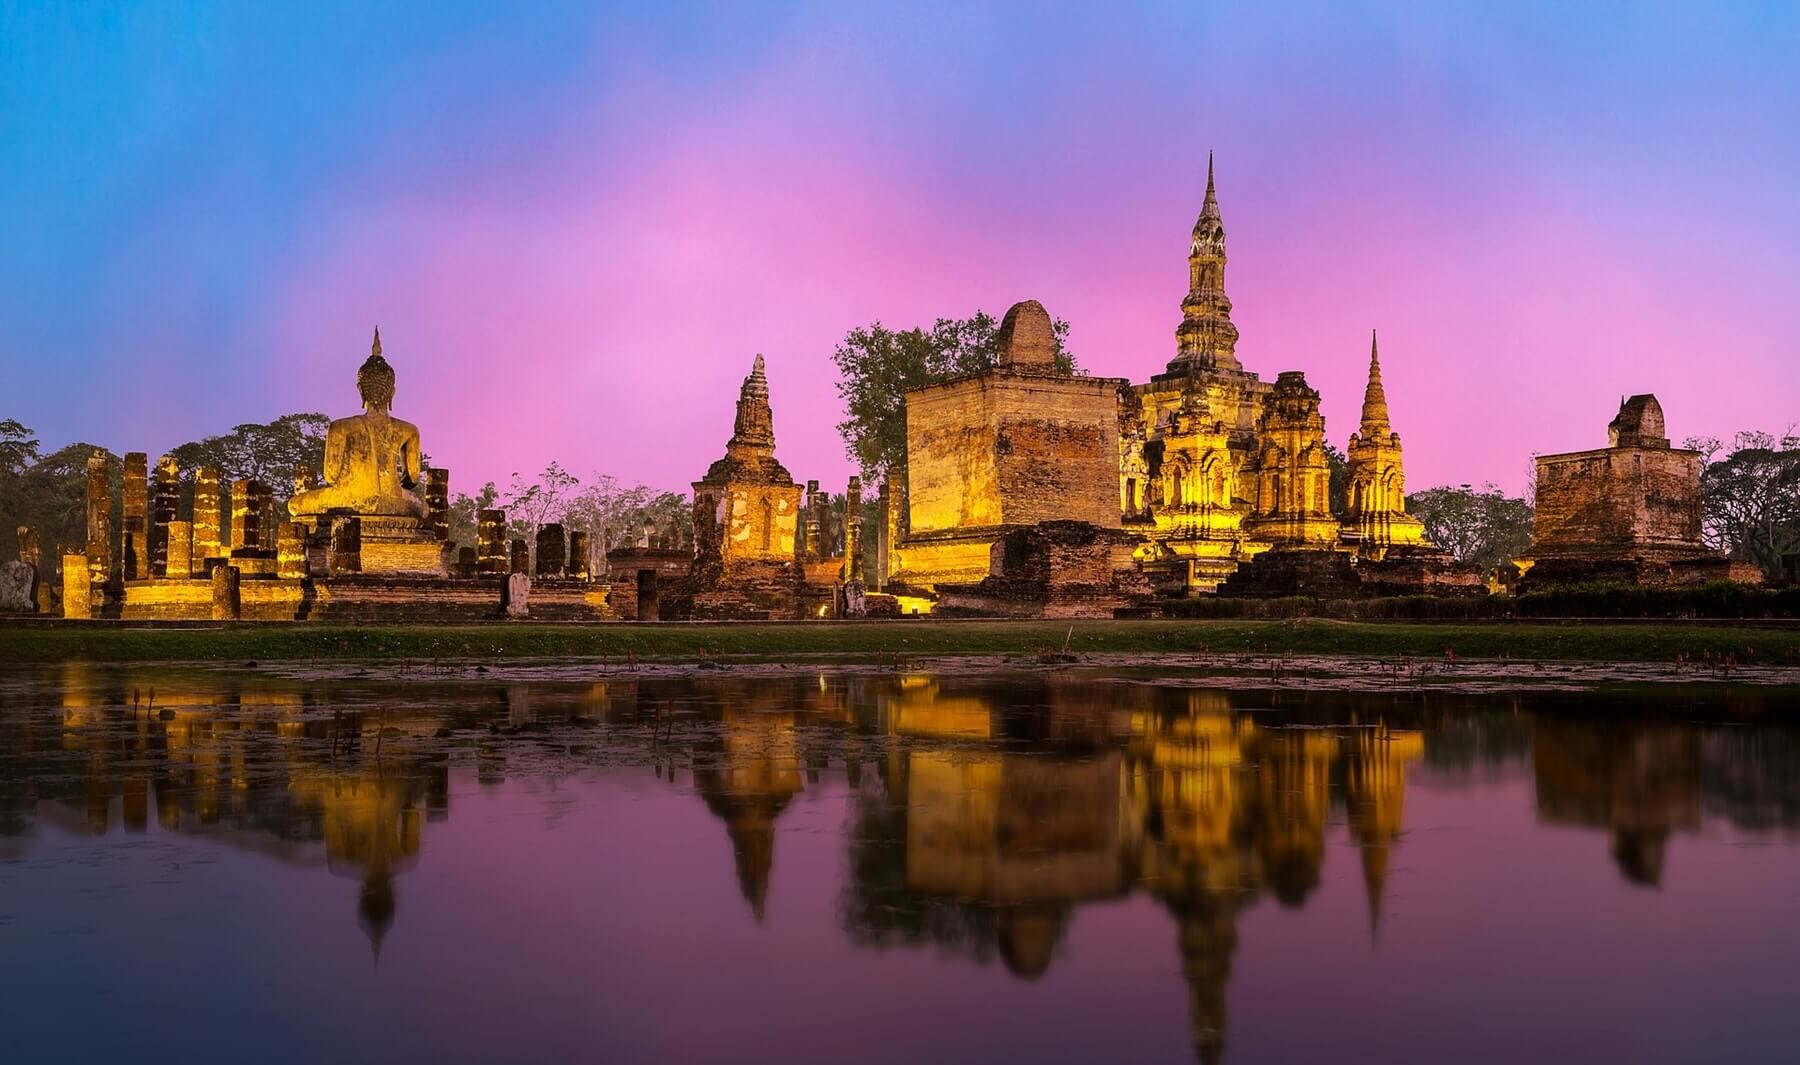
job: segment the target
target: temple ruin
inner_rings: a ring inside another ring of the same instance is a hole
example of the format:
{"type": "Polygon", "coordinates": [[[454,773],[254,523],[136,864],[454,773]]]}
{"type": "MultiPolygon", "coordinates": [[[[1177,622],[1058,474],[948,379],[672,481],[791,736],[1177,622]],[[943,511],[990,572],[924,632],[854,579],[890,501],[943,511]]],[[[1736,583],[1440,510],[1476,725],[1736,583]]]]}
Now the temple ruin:
{"type": "Polygon", "coordinates": [[[1515,563],[1523,574],[1518,586],[1523,590],[1557,584],[1604,581],[1663,586],[1695,585],[1712,581],[1761,582],[1759,567],[1733,562],[1701,540],[1700,452],[1671,446],[1665,432],[1663,408],[1653,394],[1638,394],[1622,400],[1609,426],[1607,448],[1538,456],[1536,502],[1530,551],[1515,563]]]}

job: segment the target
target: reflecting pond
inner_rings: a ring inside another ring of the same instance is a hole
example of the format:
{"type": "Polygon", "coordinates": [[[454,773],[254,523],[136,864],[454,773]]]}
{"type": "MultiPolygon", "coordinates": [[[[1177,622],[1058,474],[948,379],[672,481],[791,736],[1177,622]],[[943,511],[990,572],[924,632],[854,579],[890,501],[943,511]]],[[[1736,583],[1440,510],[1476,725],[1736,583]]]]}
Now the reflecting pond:
{"type": "Polygon", "coordinates": [[[1790,690],[1699,684],[1589,692],[1215,690],[1151,673],[636,675],[621,670],[578,682],[351,678],[303,681],[243,672],[72,666],[0,672],[0,1039],[6,1061],[940,1061],[1794,1061],[1800,1049],[1800,699],[1790,690]]]}

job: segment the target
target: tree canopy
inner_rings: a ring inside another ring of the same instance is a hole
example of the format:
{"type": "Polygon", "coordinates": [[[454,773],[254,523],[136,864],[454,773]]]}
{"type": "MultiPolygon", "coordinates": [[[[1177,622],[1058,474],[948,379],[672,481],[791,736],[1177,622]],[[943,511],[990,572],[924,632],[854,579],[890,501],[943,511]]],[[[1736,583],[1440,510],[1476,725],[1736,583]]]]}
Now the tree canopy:
{"type": "Polygon", "coordinates": [[[1685,445],[1702,451],[1706,461],[1701,480],[1703,534],[1710,546],[1730,552],[1734,558],[1758,564],[1770,580],[1782,576],[1782,555],[1800,551],[1800,437],[1788,432],[1779,438],[1767,432],[1738,432],[1728,449],[1719,440],[1708,438],[1687,441],[1685,445]]]}
{"type": "Polygon", "coordinates": [[[1467,485],[1438,487],[1407,495],[1407,511],[1423,522],[1429,539],[1457,559],[1485,572],[1523,553],[1531,543],[1533,508],[1525,499],[1507,496],[1491,482],[1477,489],[1467,485]]]}
{"type": "MultiPolygon", "coordinates": [[[[966,319],[938,319],[930,329],[890,330],[879,322],[849,330],[832,355],[841,375],[837,387],[848,415],[837,427],[850,458],[856,462],[866,480],[873,482],[902,470],[906,463],[906,429],[904,397],[909,390],[992,369],[997,363],[998,320],[982,310],[966,319]]],[[[1067,348],[1068,322],[1056,319],[1052,327],[1057,346],[1056,365],[1065,375],[1079,372],[1077,361],[1067,348]]]]}

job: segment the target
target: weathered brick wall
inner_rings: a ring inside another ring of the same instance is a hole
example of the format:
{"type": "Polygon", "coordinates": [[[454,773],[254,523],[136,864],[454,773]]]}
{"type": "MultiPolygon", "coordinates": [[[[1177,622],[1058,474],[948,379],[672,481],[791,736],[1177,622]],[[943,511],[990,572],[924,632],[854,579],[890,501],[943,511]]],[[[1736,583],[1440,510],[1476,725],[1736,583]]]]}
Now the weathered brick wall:
{"type": "Polygon", "coordinates": [[[916,391],[907,396],[909,516],[912,533],[1064,519],[1086,521],[1105,528],[1119,528],[1118,379],[1068,378],[1001,371],[916,391]]]}
{"type": "Polygon", "coordinates": [[[1543,456],[1537,459],[1538,478],[1532,552],[1538,556],[1562,551],[1597,552],[1651,549],[1701,549],[1699,483],[1701,459],[1697,452],[1679,449],[1629,447],[1543,456]]]}

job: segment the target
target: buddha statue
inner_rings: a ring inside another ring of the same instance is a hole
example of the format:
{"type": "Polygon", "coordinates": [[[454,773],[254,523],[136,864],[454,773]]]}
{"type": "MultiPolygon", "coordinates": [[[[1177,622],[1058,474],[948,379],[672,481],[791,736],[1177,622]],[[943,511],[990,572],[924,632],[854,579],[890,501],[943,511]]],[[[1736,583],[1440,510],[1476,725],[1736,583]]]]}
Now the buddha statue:
{"type": "Polygon", "coordinates": [[[314,517],[337,511],[361,515],[424,518],[428,508],[419,487],[422,483],[419,430],[412,424],[389,415],[396,384],[396,373],[383,357],[377,328],[370,355],[357,372],[357,384],[365,413],[331,422],[324,449],[323,482],[320,487],[297,490],[289,501],[289,510],[295,517],[314,517]]]}

